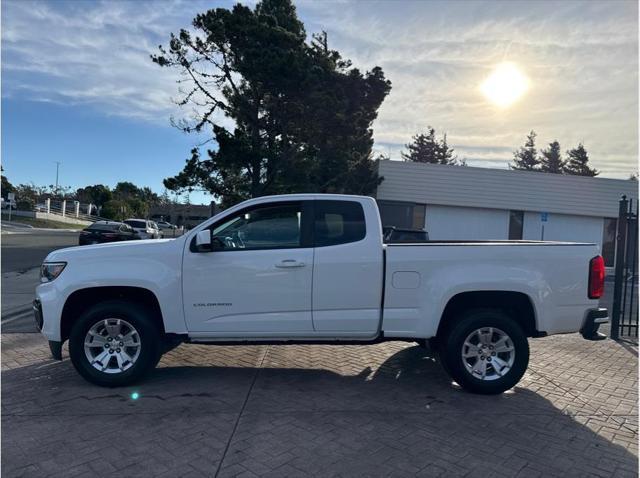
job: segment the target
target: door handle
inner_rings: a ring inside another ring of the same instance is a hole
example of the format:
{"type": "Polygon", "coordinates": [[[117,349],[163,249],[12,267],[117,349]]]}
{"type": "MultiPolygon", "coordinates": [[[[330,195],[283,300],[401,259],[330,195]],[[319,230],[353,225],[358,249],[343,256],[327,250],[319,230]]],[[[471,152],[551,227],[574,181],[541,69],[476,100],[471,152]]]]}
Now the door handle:
{"type": "Polygon", "coordinates": [[[305,267],[306,263],[297,261],[295,260],[289,259],[287,260],[283,260],[275,265],[275,267],[280,268],[294,268],[305,267]]]}

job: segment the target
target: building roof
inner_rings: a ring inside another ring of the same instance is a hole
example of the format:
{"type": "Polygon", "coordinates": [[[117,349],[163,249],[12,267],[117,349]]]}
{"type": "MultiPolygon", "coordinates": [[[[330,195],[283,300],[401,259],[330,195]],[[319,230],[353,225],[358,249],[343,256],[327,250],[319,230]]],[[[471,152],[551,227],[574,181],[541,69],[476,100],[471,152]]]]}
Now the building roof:
{"type": "Polygon", "coordinates": [[[427,204],[517,210],[601,217],[617,217],[619,199],[623,194],[632,199],[638,199],[638,185],[637,181],[510,170],[441,165],[385,160],[379,162],[379,173],[385,179],[377,188],[377,199],[407,201],[427,204]]]}

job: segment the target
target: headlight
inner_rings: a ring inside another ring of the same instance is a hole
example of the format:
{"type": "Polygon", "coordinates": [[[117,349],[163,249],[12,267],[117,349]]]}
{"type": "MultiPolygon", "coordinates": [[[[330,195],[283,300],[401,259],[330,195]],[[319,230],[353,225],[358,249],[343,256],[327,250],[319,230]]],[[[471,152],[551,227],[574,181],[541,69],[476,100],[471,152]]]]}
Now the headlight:
{"type": "Polygon", "coordinates": [[[40,272],[40,282],[44,283],[52,281],[58,277],[62,272],[66,266],[66,262],[52,262],[48,263],[46,262],[41,265],[40,272]]]}

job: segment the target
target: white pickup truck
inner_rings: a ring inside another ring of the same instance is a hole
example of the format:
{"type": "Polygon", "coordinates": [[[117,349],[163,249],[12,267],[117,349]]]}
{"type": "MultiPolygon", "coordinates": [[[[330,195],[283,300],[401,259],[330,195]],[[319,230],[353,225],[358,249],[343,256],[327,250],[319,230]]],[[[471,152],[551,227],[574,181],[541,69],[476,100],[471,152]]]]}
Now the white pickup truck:
{"type": "Polygon", "coordinates": [[[61,249],[50,253],[43,264],[33,308],[37,325],[49,342],[53,357],[60,359],[62,344],[68,340],[71,361],[83,378],[105,387],[131,384],[155,367],[163,353],[179,343],[300,343],[369,344],[386,340],[430,342],[438,352],[445,369],[465,389],[480,393],[500,393],[514,386],[524,374],[529,360],[528,338],[581,331],[585,338],[596,339],[598,325],[608,320],[606,309],[597,308],[604,284],[604,265],[596,244],[522,241],[427,241],[419,243],[384,244],[378,208],[373,198],[341,195],[301,194],[253,198],[214,216],[178,239],[136,241],[61,249]]]}

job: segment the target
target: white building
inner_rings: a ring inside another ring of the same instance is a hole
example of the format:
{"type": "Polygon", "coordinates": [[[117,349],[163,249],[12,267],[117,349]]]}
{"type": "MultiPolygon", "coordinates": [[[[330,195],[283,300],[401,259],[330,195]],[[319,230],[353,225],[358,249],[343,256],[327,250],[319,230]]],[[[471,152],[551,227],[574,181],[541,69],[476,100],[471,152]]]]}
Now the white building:
{"type": "Polygon", "coordinates": [[[638,183],[634,181],[495,169],[438,165],[385,160],[379,163],[379,174],[385,178],[378,188],[376,196],[381,210],[383,225],[427,230],[431,240],[459,240],[516,239],[580,241],[600,244],[608,268],[614,265],[615,238],[620,197],[625,194],[629,199],[638,199],[638,183]]]}

